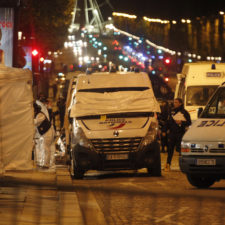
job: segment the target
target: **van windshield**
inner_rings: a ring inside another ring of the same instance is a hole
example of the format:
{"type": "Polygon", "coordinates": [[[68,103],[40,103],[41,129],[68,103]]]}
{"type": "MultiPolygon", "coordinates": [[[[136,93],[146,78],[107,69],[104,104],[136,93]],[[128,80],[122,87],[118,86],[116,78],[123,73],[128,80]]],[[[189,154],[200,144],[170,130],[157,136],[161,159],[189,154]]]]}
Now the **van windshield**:
{"type": "Polygon", "coordinates": [[[99,93],[112,92],[127,91],[144,91],[149,89],[149,87],[114,87],[112,88],[102,88],[86,89],[81,89],[77,91],[80,92],[88,92],[99,93]]]}
{"type": "Polygon", "coordinates": [[[186,103],[187,106],[205,106],[207,102],[214,92],[218,86],[191,86],[187,88],[186,103]]]}
{"type": "Polygon", "coordinates": [[[201,115],[201,118],[225,118],[225,87],[223,87],[219,89],[218,90],[210,101],[205,108],[205,109],[201,115]]]}

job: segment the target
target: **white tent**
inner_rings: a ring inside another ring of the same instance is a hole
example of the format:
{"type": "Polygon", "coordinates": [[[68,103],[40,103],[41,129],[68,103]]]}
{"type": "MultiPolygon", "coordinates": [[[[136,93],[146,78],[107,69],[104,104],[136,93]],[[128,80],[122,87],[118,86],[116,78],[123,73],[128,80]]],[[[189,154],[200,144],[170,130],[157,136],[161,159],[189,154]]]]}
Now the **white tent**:
{"type": "Polygon", "coordinates": [[[32,169],[32,150],[34,133],[33,110],[32,78],[31,71],[27,70],[7,67],[0,63],[0,173],[1,173],[7,170],[25,170],[32,169]]]}

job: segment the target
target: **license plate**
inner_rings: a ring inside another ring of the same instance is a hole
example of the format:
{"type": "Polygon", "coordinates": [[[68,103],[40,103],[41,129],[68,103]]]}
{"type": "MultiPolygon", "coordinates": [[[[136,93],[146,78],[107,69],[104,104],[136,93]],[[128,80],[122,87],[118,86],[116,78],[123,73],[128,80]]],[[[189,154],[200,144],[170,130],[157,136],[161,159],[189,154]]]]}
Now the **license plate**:
{"type": "Polygon", "coordinates": [[[128,154],[107,154],[106,156],[106,160],[124,160],[128,159],[128,154]]]}
{"type": "Polygon", "coordinates": [[[212,166],[215,165],[216,165],[216,159],[197,159],[197,163],[195,164],[200,165],[211,165],[209,166],[213,165],[212,166]]]}

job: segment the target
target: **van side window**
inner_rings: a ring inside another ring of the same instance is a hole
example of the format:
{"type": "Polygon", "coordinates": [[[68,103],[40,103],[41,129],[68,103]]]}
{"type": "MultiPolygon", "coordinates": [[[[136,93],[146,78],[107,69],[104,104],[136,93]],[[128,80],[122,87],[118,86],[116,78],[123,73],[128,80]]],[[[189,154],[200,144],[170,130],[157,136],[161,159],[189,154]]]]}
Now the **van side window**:
{"type": "Polygon", "coordinates": [[[203,117],[212,117],[225,118],[225,88],[221,88],[215,95],[211,100],[204,110],[203,117]]]}
{"type": "Polygon", "coordinates": [[[219,99],[218,104],[218,114],[223,114],[224,116],[225,112],[225,96],[221,96],[219,99]]]}
{"type": "Polygon", "coordinates": [[[206,105],[207,102],[214,92],[216,90],[217,86],[191,86],[187,88],[187,105],[190,106],[202,106],[206,105]]]}
{"type": "Polygon", "coordinates": [[[184,100],[185,90],[185,78],[182,78],[179,86],[178,93],[178,97],[184,100]]]}

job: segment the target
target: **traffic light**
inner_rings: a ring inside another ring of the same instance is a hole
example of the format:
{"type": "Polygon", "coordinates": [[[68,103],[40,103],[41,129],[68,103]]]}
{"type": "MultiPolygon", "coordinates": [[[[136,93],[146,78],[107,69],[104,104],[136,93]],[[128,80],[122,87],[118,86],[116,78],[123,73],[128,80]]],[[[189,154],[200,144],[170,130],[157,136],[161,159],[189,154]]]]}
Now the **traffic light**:
{"type": "Polygon", "coordinates": [[[39,72],[39,51],[37,49],[33,49],[31,53],[32,53],[32,71],[35,73],[39,72]]]}
{"type": "Polygon", "coordinates": [[[35,50],[32,50],[32,56],[36,57],[39,53],[37,49],[33,49],[35,50]]]}
{"type": "Polygon", "coordinates": [[[164,59],[164,63],[167,65],[170,65],[171,63],[171,59],[167,57],[167,58],[164,59]]]}

